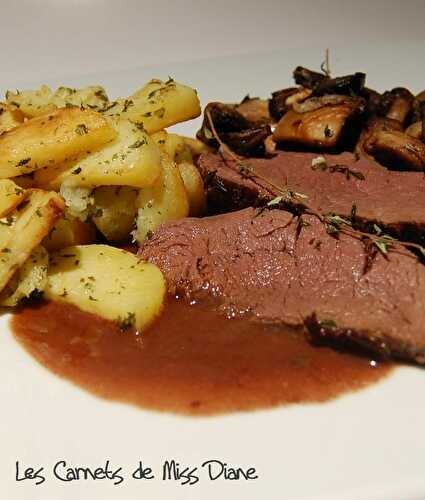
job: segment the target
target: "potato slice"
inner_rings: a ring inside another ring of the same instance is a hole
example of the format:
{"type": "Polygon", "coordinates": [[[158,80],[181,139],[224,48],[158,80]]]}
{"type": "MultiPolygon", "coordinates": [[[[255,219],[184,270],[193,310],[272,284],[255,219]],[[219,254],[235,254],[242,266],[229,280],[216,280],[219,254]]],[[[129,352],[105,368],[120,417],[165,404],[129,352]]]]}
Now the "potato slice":
{"type": "Polygon", "coordinates": [[[162,151],[166,152],[172,161],[179,163],[183,161],[192,162],[193,160],[191,152],[189,148],[186,144],[183,137],[176,134],[172,134],[162,130],[152,135],[152,139],[156,142],[158,146],[162,151]]]}
{"type": "Polygon", "coordinates": [[[13,109],[6,104],[0,102],[0,135],[7,131],[12,129],[18,126],[24,121],[24,117],[22,113],[18,110],[13,109]]]}
{"type": "Polygon", "coordinates": [[[139,330],[145,329],[160,313],[165,299],[166,287],[165,280],[159,268],[152,264],[140,261],[138,257],[126,251],[105,245],[72,246],[51,255],[48,277],[48,284],[45,291],[45,296],[49,299],[72,304],[85,311],[99,315],[109,320],[117,321],[123,329],[134,326],[139,330]]]}
{"type": "Polygon", "coordinates": [[[28,193],[27,191],[19,186],[9,179],[0,179],[0,218],[4,217],[14,210],[17,206],[20,203],[27,197],[28,193]]]}
{"type": "Polygon", "coordinates": [[[90,222],[82,222],[79,218],[72,216],[66,209],[63,218],[59,219],[42,242],[44,247],[49,251],[55,251],[70,246],[93,243],[96,238],[96,227],[90,222]]]}
{"type": "Polygon", "coordinates": [[[115,124],[118,135],[118,139],[98,152],[93,154],[74,164],[71,170],[61,173],[57,181],[61,181],[68,186],[78,186],[95,187],[104,185],[144,187],[151,186],[161,173],[161,166],[159,149],[143,129],[126,120],[116,120],[115,124]]]}
{"type": "Polygon", "coordinates": [[[94,204],[92,220],[104,236],[110,241],[125,241],[129,239],[130,235],[134,228],[137,212],[136,201],[139,190],[134,188],[121,186],[104,186],[98,188],[93,192],[94,204]]]}
{"type": "Polygon", "coordinates": [[[26,174],[46,166],[51,167],[92,152],[114,139],[117,134],[114,129],[104,117],[95,111],[86,111],[76,108],[65,108],[47,115],[32,119],[5,133],[0,136],[0,178],[8,178],[26,174]]]}
{"type": "Polygon", "coordinates": [[[134,122],[141,122],[148,133],[151,134],[167,127],[196,117],[200,115],[201,111],[199,99],[195,90],[187,86],[178,83],[171,79],[166,82],[160,80],[154,79],[127,99],[121,99],[112,102],[106,106],[104,113],[108,116],[120,116],[134,122]]]}
{"type": "Polygon", "coordinates": [[[47,284],[47,273],[49,261],[49,257],[48,252],[41,246],[37,246],[31,253],[23,265],[14,275],[0,295],[0,305],[11,307],[18,305],[22,299],[30,297],[35,292],[43,292],[47,284]]]}
{"type": "Polygon", "coordinates": [[[105,107],[108,100],[105,90],[100,86],[90,86],[79,89],[64,87],[59,87],[54,94],[48,86],[44,85],[40,89],[34,90],[25,90],[14,93],[9,91],[6,95],[6,100],[11,108],[19,111],[24,117],[31,118],[55,111],[58,108],[73,106],[80,108],[86,108],[99,110],[105,107]]]}
{"type": "Polygon", "coordinates": [[[187,216],[189,212],[189,202],[185,187],[178,168],[175,163],[171,161],[167,154],[162,154],[162,173],[160,177],[151,188],[141,189],[137,201],[138,210],[137,223],[137,227],[133,237],[140,243],[151,234],[153,230],[165,221],[182,218],[187,216]]]}
{"type": "Polygon", "coordinates": [[[64,208],[64,203],[61,197],[55,193],[36,190],[30,190],[28,198],[12,215],[7,225],[0,225],[0,290],[2,290],[16,271],[20,268],[29,256],[35,247],[39,245],[43,239],[49,232],[57,220],[62,216],[64,208]]]}
{"type": "Polygon", "coordinates": [[[52,97],[52,91],[47,85],[43,85],[39,90],[16,91],[16,93],[9,91],[6,92],[6,101],[11,108],[20,111],[25,117],[30,118],[55,111],[56,107],[51,101],[52,97]]]}
{"type": "Polygon", "coordinates": [[[189,216],[199,217],[205,212],[206,204],[206,197],[203,180],[197,168],[192,163],[184,162],[180,162],[178,166],[188,196],[189,204],[189,216]]]}

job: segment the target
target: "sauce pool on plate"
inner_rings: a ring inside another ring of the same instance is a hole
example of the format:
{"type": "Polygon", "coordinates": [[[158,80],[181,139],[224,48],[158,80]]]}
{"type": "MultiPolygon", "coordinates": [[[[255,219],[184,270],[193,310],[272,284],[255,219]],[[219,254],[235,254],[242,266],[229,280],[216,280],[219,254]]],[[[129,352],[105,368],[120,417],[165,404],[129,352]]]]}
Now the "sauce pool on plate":
{"type": "Polygon", "coordinates": [[[31,355],[52,372],[103,398],[129,403],[145,408],[194,415],[203,415],[269,408],[292,403],[325,401],[352,390],[356,390],[379,380],[391,370],[391,364],[374,362],[371,358],[338,352],[328,347],[314,347],[307,342],[301,332],[280,326],[267,325],[241,318],[228,319],[206,305],[189,305],[184,300],[169,299],[162,314],[147,331],[140,333],[133,330],[122,331],[117,325],[68,305],[50,302],[23,309],[12,318],[12,327],[16,338],[31,355]]]}

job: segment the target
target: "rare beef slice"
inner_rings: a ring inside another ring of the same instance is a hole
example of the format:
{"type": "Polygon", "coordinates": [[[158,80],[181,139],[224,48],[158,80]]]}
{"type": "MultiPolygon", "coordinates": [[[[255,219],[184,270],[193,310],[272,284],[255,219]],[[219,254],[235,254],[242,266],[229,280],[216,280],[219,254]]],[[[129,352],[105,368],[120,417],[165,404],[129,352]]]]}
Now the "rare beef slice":
{"type": "Polygon", "coordinates": [[[273,323],[305,327],[310,337],[330,339],[338,343],[352,343],[367,347],[378,353],[425,364],[425,267],[409,252],[402,249],[389,252],[388,257],[377,251],[371,260],[370,251],[362,240],[342,233],[335,237],[328,234],[322,222],[313,215],[295,216],[283,210],[258,210],[249,208],[240,211],[199,219],[189,218],[167,223],[160,227],[138,252],[140,256],[158,265],[166,277],[170,293],[183,295],[189,300],[212,300],[228,316],[244,314],[251,319],[273,323]]]}

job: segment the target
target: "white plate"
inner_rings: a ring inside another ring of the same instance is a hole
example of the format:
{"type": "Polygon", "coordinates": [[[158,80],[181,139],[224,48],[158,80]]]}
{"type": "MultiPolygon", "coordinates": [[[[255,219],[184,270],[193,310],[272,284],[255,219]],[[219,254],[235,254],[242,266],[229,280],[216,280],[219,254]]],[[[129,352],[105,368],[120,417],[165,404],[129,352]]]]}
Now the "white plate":
{"type": "MultiPolygon", "coordinates": [[[[260,499],[417,500],[425,498],[424,456],[425,448],[425,403],[422,392],[425,388],[425,372],[419,368],[401,367],[383,381],[357,393],[349,394],[329,403],[314,405],[298,405],[263,411],[204,418],[191,418],[153,412],[98,399],[50,373],[36,363],[14,340],[7,326],[8,317],[0,318],[0,399],[1,403],[0,448],[0,497],[8,500],[33,499],[73,500],[77,498],[134,500],[138,498],[154,499],[260,499]],[[255,466],[260,478],[252,481],[208,481],[203,472],[199,482],[192,487],[160,480],[160,467],[165,459],[175,459],[182,464],[198,466],[206,460],[216,458],[236,466],[255,466]],[[110,481],[86,481],[63,483],[52,478],[51,467],[62,458],[71,466],[101,466],[108,458],[114,466],[122,466],[126,479],[119,486],[113,486],[110,481]],[[15,460],[23,466],[44,467],[47,475],[45,483],[36,487],[31,481],[15,482],[15,460]],[[154,469],[157,478],[149,481],[135,481],[128,477],[140,460],[154,469]]],[[[52,84],[79,85],[102,82],[112,95],[126,95],[150,77],[170,75],[197,88],[203,103],[212,100],[236,101],[246,94],[267,95],[269,91],[291,85],[290,73],[297,64],[318,67],[323,57],[322,50],[290,51],[137,69],[125,72],[88,75],[63,81],[43,81],[52,84]]],[[[360,47],[332,54],[333,73],[342,74],[356,70],[367,71],[369,85],[381,89],[398,85],[406,85],[418,92],[425,83],[424,68],[416,62],[423,59],[420,48],[403,46],[398,48],[360,47]]],[[[192,134],[199,125],[199,121],[178,128],[192,134]]],[[[13,87],[15,82],[3,82],[13,87]]],[[[29,87],[42,82],[30,82],[29,87]]]]}

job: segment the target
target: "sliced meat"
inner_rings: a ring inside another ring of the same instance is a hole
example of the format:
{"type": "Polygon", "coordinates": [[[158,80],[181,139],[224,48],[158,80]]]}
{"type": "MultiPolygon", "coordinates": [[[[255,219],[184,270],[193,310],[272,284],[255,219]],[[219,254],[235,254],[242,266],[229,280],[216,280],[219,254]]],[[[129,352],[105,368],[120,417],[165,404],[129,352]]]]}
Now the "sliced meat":
{"type": "Polygon", "coordinates": [[[184,219],[162,225],[138,252],[140,256],[158,265],[166,276],[170,292],[185,296],[189,300],[212,300],[229,316],[244,314],[252,319],[286,325],[303,325],[313,338],[328,338],[341,343],[348,342],[366,346],[375,352],[425,364],[425,268],[408,252],[390,252],[388,257],[376,252],[372,263],[367,264],[371,257],[363,241],[341,233],[338,239],[329,235],[323,225],[316,217],[309,215],[295,216],[283,210],[269,210],[261,211],[250,208],[238,212],[199,219],[184,219]]]}
{"type": "Polygon", "coordinates": [[[278,188],[287,187],[296,192],[304,194],[307,198],[296,200],[300,204],[306,204],[321,213],[332,213],[350,218],[355,204],[355,223],[368,230],[376,224],[389,233],[402,239],[422,243],[425,239],[425,178],[423,173],[388,171],[372,161],[362,159],[357,161],[353,154],[345,153],[338,155],[322,155],[325,161],[321,162],[317,154],[308,153],[281,152],[272,158],[243,160],[242,165],[231,158],[220,153],[210,153],[200,157],[199,168],[207,186],[209,205],[213,211],[220,212],[261,205],[281,194],[278,188]]]}

